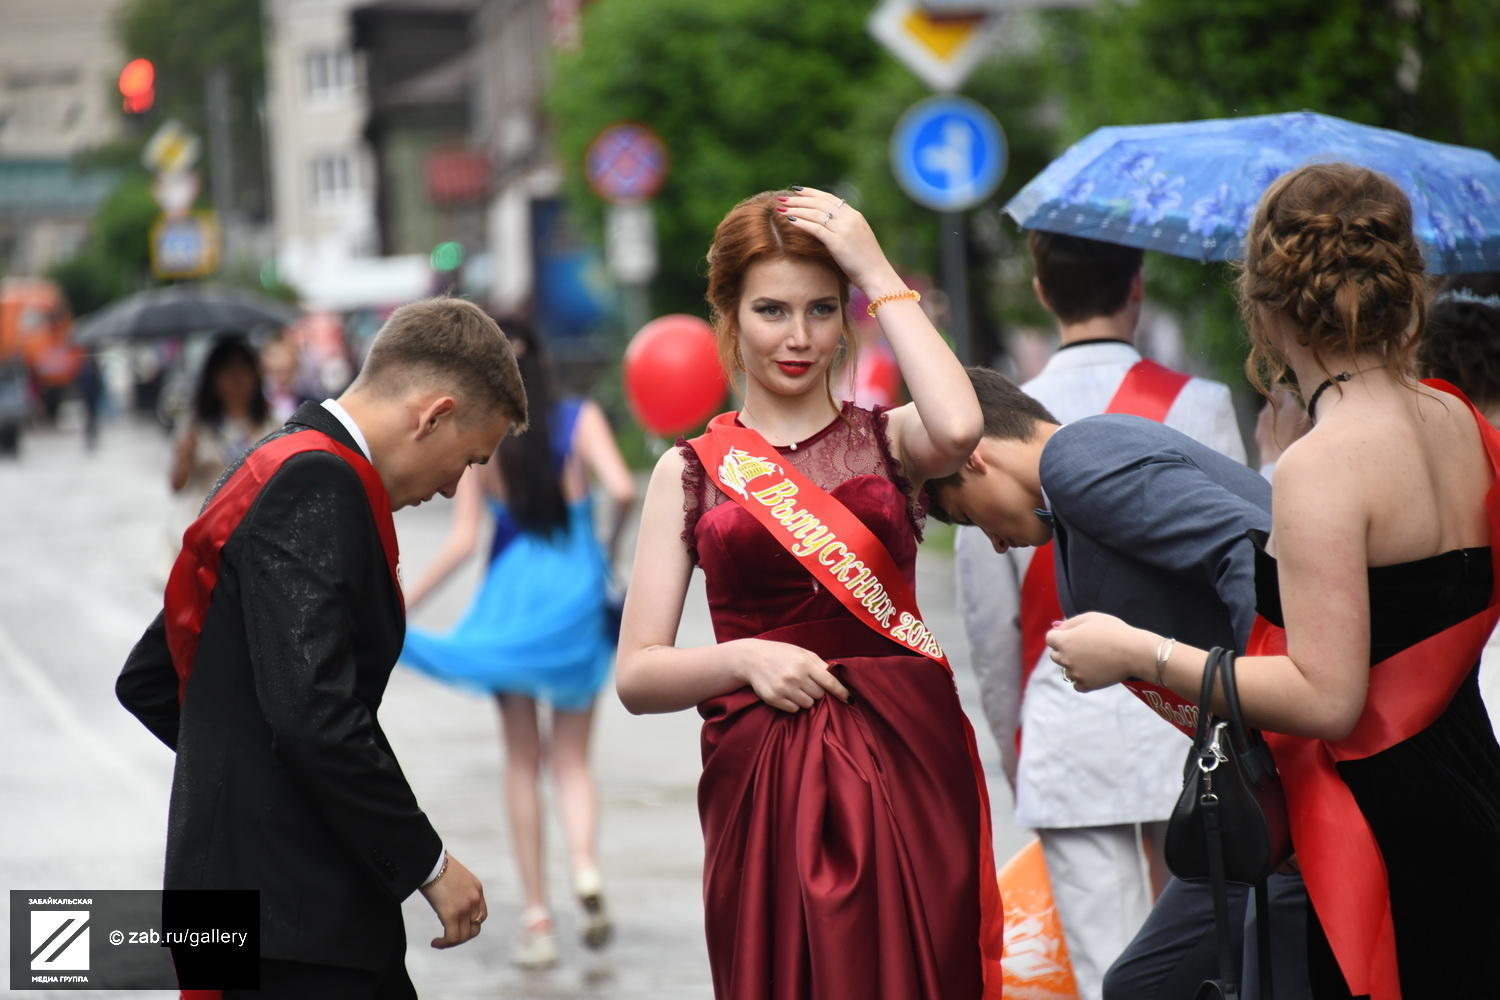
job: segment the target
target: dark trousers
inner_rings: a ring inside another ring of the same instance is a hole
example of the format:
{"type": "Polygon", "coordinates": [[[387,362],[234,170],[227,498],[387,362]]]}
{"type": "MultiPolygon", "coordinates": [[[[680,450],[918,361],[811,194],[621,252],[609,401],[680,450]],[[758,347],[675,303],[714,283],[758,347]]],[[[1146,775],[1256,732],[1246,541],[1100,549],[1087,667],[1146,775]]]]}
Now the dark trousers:
{"type": "MultiPolygon", "coordinates": [[[[1142,928],[1107,973],[1103,985],[1103,1000],[1192,1000],[1201,982],[1218,977],[1217,942],[1211,886],[1186,882],[1172,877],[1142,928]]],[[[1306,925],[1308,904],[1305,887],[1299,875],[1272,875],[1268,885],[1272,919],[1272,969],[1276,988],[1263,996],[1260,989],[1256,947],[1254,892],[1245,888],[1230,886],[1229,913],[1242,916],[1231,929],[1237,950],[1243,954],[1240,972],[1242,1000],[1307,1000],[1312,994],[1308,983],[1306,925]]]]}
{"type": "Polygon", "coordinates": [[[284,1000],[394,1000],[416,1000],[417,994],[404,966],[404,960],[398,958],[398,962],[384,973],[333,966],[265,959],[260,961],[260,988],[255,990],[224,990],[224,1000],[247,1000],[253,998],[284,1000]]]}

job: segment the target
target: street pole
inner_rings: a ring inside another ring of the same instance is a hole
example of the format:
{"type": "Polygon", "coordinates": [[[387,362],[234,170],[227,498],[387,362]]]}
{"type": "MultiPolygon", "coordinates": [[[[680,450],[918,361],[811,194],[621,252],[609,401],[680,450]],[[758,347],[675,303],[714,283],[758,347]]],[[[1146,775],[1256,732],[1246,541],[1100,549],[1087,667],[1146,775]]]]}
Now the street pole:
{"type": "Polygon", "coordinates": [[[967,280],[967,252],[964,215],[960,212],[940,212],[939,219],[941,234],[942,284],[948,295],[949,332],[953,339],[955,352],[962,364],[969,365],[974,363],[972,353],[967,280]]]}
{"type": "Polygon", "coordinates": [[[205,91],[211,162],[211,197],[223,231],[227,234],[232,226],[233,157],[229,103],[229,86],[227,69],[218,66],[207,75],[205,91]]]}
{"type": "Polygon", "coordinates": [[[649,283],[627,283],[622,286],[622,297],[623,315],[627,336],[632,336],[644,326],[650,318],[649,283]]]}

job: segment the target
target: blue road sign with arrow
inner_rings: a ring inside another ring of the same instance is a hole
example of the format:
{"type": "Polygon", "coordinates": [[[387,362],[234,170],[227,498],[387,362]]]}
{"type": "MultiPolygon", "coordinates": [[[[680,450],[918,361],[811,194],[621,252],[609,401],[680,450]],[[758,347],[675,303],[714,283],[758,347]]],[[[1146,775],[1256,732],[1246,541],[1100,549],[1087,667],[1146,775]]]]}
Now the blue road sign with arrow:
{"type": "Polygon", "coordinates": [[[958,97],[932,97],[913,105],[900,119],[893,134],[890,152],[893,171],[902,189],[918,203],[940,212],[959,212],[977,205],[994,192],[1005,170],[1008,149],[1000,125],[986,109],[971,100],[958,97]]]}

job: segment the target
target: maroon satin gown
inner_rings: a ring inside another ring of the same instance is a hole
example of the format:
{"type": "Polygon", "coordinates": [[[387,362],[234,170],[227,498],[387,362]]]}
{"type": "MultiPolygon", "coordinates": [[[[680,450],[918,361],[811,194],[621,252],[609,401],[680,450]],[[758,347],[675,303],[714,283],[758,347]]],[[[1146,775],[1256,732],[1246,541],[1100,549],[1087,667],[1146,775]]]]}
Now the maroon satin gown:
{"type": "MultiPolygon", "coordinates": [[[[792,715],[767,706],[747,688],[701,703],[703,770],[698,796],[705,841],[705,921],[715,992],[719,1000],[977,1000],[982,992],[979,889],[979,798],[966,740],[967,725],[951,675],[941,664],[899,647],[855,618],[747,513],[712,485],[691,447],[685,446],[686,542],[705,574],[708,601],[718,641],[755,637],[800,645],[825,658],[853,695],[850,705],[826,696],[812,708],[792,715]]],[[[846,506],[886,545],[912,588],[921,511],[913,509],[886,441],[883,415],[846,405],[845,416],[795,448],[779,448],[780,455],[846,506]]]]}

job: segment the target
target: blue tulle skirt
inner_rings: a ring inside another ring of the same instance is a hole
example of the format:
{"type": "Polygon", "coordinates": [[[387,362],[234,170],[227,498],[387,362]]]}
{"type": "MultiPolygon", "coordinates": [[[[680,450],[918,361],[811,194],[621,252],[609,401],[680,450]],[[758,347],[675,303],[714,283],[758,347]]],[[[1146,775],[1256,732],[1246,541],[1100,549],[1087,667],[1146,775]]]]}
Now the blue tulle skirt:
{"type": "Polygon", "coordinates": [[[471,607],[451,632],[442,635],[419,629],[408,629],[401,661],[438,679],[479,692],[519,694],[542,700],[566,712],[587,710],[608,675],[615,648],[606,630],[607,569],[601,548],[594,535],[590,502],[583,500],[570,505],[568,528],[552,537],[520,532],[491,562],[471,607]]]}

